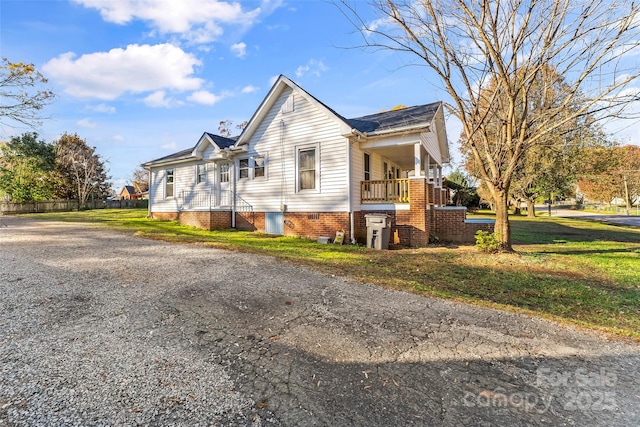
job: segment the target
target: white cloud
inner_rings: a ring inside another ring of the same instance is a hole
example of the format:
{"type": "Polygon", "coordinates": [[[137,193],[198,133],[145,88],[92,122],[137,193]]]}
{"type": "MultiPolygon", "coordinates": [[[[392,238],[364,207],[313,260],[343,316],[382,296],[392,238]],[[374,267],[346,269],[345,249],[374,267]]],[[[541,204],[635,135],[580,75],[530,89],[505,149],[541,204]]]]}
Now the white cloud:
{"type": "Polygon", "coordinates": [[[237,57],[242,58],[246,55],[246,43],[242,42],[231,45],[230,49],[237,57]]]}
{"type": "Polygon", "coordinates": [[[169,150],[174,151],[178,149],[178,147],[176,143],[175,142],[172,142],[164,144],[160,147],[163,150],[169,150]]]}
{"type": "Polygon", "coordinates": [[[318,77],[324,72],[328,70],[328,66],[327,68],[321,60],[310,59],[307,64],[299,66],[295,71],[295,75],[299,78],[303,77],[304,75],[308,73],[318,77]]]}
{"type": "Polygon", "coordinates": [[[213,105],[221,100],[226,96],[222,95],[216,95],[212,93],[205,90],[200,90],[202,91],[197,91],[191,94],[187,99],[187,100],[201,104],[208,105],[213,105]]]}
{"type": "Polygon", "coordinates": [[[41,69],[51,80],[63,85],[66,93],[79,98],[94,98],[106,100],[113,100],[125,93],[141,93],[169,89],[178,91],[197,90],[204,80],[193,77],[194,68],[202,63],[193,55],[185,52],[178,47],[169,44],[149,45],[141,45],[133,44],[124,49],[118,48],[105,52],[86,54],[76,58],[74,53],[65,53],[45,63],[41,69]]]}
{"type": "Polygon", "coordinates": [[[86,107],[88,110],[100,113],[113,114],[116,112],[116,108],[112,106],[103,103],[98,105],[88,106],[86,107]]]}
{"type": "Polygon", "coordinates": [[[81,127],[90,128],[94,128],[97,126],[96,123],[91,122],[88,118],[85,118],[80,120],[75,124],[81,127]]]}
{"type": "Polygon", "coordinates": [[[259,88],[252,85],[246,85],[241,91],[241,93],[246,94],[253,93],[259,91],[259,88]]]}
{"type": "Polygon", "coordinates": [[[148,96],[143,100],[146,105],[153,108],[168,108],[171,106],[173,99],[171,98],[167,98],[164,90],[160,90],[153,93],[148,96]]]}
{"type": "Polygon", "coordinates": [[[105,21],[122,25],[127,24],[135,20],[145,21],[152,28],[162,34],[178,34],[185,39],[195,43],[205,43],[213,41],[223,34],[225,26],[237,26],[241,28],[248,28],[258,22],[260,17],[271,13],[283,4],[282,0],[272,1],[262,1],[259,7],[244,11],[241,2],[229,2],[213,0],[192,0],[186,1],[156,0],[72,0],[85,7],[97,9],[105,21]]]}
{"type": "Polygon", "coordinates": [[[116,134],[112,136],[112,139],[117,142],[123,142],[125,140],[123,136],[118,134],[116,134]]]}

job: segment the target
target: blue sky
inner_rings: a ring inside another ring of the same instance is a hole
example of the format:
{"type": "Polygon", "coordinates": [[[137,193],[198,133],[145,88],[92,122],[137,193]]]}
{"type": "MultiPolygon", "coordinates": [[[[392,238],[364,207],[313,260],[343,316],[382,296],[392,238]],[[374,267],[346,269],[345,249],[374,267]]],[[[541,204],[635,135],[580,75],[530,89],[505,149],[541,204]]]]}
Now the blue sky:
{"type": "MultiPolygon", "coordinates": [[[[217,133],[220,120],[230,120],[237,124],[249,119],[278,75],[284,74],[343,116],[354,117],[389,109],[400,104],[409,106],[447,99],[436,78],[424,67],[404,66],[411,59],[386,51],[374,52],[348,48],[359,45],[359,36],[338,8],[329,1],[247,1],[232,3],[210,0],[101,0],[44,1],[40,0],[0,0],[0,55],[14,62],[33,63],[49,80],[49,86],[58,96],[45,113],[50,116],[37,131],[43,140],[54,141],[64,132],[77,133],[106,160],[116,191],[129,180],[134,169],[141,163],[194,145],[205,131],[217,133]]],[[[626,122],[613,130],[621,142],[640,143],[638,127],[626,122]]],[[[447,128],[452,152],[457,157],[458,124],[450,120],[447,128]]],[[[31,129],[6,126],[0,129],[0,141],[31,129]]],[[[367,17],[366,3],[360,1],[359,9],[367,17]]]]}

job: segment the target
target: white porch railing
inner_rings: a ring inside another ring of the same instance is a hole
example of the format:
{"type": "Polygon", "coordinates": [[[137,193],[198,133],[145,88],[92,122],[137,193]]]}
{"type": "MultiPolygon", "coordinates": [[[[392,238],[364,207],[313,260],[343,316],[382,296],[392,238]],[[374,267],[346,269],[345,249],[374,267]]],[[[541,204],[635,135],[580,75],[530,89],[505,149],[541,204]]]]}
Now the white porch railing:
{"type": "Polygon", "coordinates": [[[361,203],[409,203],[410,199],[409,185],[410,179],[393,179],[391,180],[379,180],[361,181],[360,196],[361,194],[361,203]]]}
{"type": "Polygon", "coordinates": [[[180,192],[178,199],[179,211],[192,210],[207,210],[207,211],[223,209],[232,209],[235,195],[235,199],[236,211],[241,212],[253,212],[253,206],[246,201],[229,190],[211,190],[185,191],[180,192]]]}

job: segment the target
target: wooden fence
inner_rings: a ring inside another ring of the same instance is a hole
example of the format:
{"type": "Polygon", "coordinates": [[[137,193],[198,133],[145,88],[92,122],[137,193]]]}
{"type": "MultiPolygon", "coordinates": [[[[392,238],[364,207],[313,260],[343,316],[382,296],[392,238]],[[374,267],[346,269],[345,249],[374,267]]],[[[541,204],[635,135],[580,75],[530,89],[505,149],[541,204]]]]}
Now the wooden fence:
{"type": "MultiPolygon", "coordinates": [[[[52,201],[44,201],[24,203],[0,202],[0,211],[4,214],[39,213],[48,212],[61,212],[78,210],[78,200],[54,200],[52,201]]],[[[81,209],[103,209],[108,208],[112,209],[135,208],[148,208],[148,200],[89,200],[81,209]]]]}

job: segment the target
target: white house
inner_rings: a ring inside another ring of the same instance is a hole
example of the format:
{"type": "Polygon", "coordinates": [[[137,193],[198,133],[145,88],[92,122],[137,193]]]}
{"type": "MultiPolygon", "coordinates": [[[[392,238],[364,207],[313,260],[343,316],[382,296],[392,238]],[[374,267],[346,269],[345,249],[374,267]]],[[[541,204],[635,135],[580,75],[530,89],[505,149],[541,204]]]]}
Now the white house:
{"type": "Polygon", "coordinates": [[[365,215],[372,212],[389,214],[391,218],[392,242],[413,246],[426,246],[430,233],[449,240],[468,240],[482,225],[466,223],[464,210],[439,208],[446,203],[447,193],[442,187],[442,165],[450,160],[442,104],[438,102],[379,113],[347,120],[284,76],[280,76],[239,136],[231,139],[205,132],[194,147],[142,164],[150,171],[149,212],[153,218],[173,219],[207,229],[235,228],[284,235],[294,235],[313,238],[335,235],[336,231],[344,231],[351,240],[362,240],[366,236],[365,215]]]}

